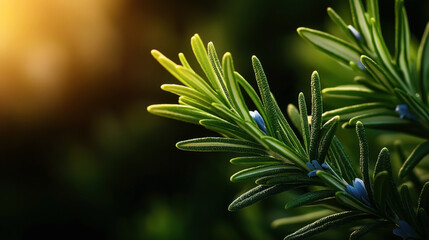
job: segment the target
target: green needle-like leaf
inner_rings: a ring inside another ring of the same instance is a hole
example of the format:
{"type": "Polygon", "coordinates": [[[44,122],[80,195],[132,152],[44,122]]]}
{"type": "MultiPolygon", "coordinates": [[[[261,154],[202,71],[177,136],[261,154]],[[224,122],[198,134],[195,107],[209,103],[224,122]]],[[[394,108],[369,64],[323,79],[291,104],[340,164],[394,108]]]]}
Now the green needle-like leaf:
{"type": "Polygon", "coordinates": [[[402,71],[402,74],[405,80],[410,87],[414,88],[413,84],[416,84],[417,82],[413,83],[411,82],[410,69],[410,54],[409,50],[410,44],[410,33],[407,15],[404,6],[404,0],[397,0],[395,6],[395,11],[396,15],[395,20],[395,61],[402,71]]]}
{"type": "Polygon", "coordinates": [[[197,60],[207,77],[213,88],[218,92],[222,92],[222,89],[220,85],[220,82],[216,76],[209,59],[207,52],[201,39],[198,34],[195,34],[191,39],[191,43],[192,49],[197,60]]]}
{"type": "Polygon", "coordinates": [[[327,10],[327,12],[332,21],[351,39],[353,40],[357,40],[356,39],[352,33],[350,31],[347,25],[344,21],[332,8],[328,7],[327,10]]]}
{"type": "Polygon", "coordinates": [[[286,227],[289,225],[294,225],[312,222],[319,219],[327,216],[333,213],[333,211],[324,209],[323,210],[315,211],[310,212],[306,214],[302,214],[294,216],[287,217],[274,220],[271,225],[274,228],[282,227],[286,227]]]}
{"type": "Polygon", "coordinates": [[[244,131],[236,125],[221,119],[204,119],[199,122],[200,124],[201,125],[208,129],[219,133],[224,135],[224,136],[237,138],[242,139],[248,139],[249,135],[244,131]]]}
{"type": "Polygon", "coordinates": [[[324,124],[322,130],[322,135],[319,148],[318,157],[318,161],[323,162],[324,161],[330,147],[333,138],[335,133],[340,119],[338,115],[324,124]]]}
{"type": "MultiPolygon", "coordinates": [[[[295,105],[291,104],[289,104],[287,108],[287,113],[293,125],[298,131],[302,136],[304,134],[301,128],[301,117],[300,112],[296,107],[295,105]]],[[[308,123],[308,118],[307,121],[308,123]]]]}
{"type": "Polygon", "coordinates": [[[422,38],[418,52],[417,68],[419,73],[419,85],[421,93],[422,98],[426,104],[429,102],[429,80],[428,82],[429,76],[429,22],[426,26],[425,31],[422,38]]]}
{"type": "Polygon", "coordinates": [[[273,186],[257,186],[244,193],[241,195],[230,204],[228,208],[229,211],[236,211],[240,209],[251,205],[257,202],[266,198],[285,191],[293,187],[286,185],[275,185],[273,186]]]}
{"type": "Polygon", "coordinates": [[[300,127],[304,143],[307,153],[309,153],[310,145],[310,128],[308,123],[308,119],[307,108],[304,95],[303,93],[300,93],[298,99],[299,107],[300,119],[299,117],[300,127]]]}
{"type": "Polygon", "coordinates": [[[365,218],[365,216],[361,213],[350,211],[346,212],[343,212],[331,215],[320,219],[304,227],[289,235],[284,238],[284,240],[293,240],[304,239],[314,235],[325,231],[332,227],[334,227],[354,221],[365,218]]]}
{"type": "Polygon", "coordinates": [[[374,185],[373,183],[374,189],[374,200],[379,210],[380,211],[384,213],[384,215],[386,215],[387,201],[389,201],[388,197],[392,195],[387,191],[390,189],[388,172],[386,171],[382,171],[377,174],[374,178],[374,185]]]}
{"type": "Polygon", "coordinates": [[[295,150],[276,139],[272,137],[266,136],[265,136],[260,139],[262,144],[268,148],[272,153],[286,160],[288,160],[304,169],[308,170],[308,168],[305,163],[306,162],[306,158],[295,151],[295,150]]]}
{"type": "Polygon", "coordinates": [[[317,176],[321,178],[326,184],[338,190],[345,190],[346,187],[344,183],[342,182],[341,182],[332,175],[322,170],[320,170],[316,172],[317,176]]]}
{"type": "Polygon", "coordinates": [[[368,195],[370,202],[373,201],[373,193],[371,185],[371,183],[369,175],[369,153],[368,144],[364,127],[362,123],[361,122],[357,122],[356,127],[356,132],[359,140],[360,154],[360,168],[363,182],[368,193],[368,195]]]}
{"type": "Polygon", "coordinates": [[[420,193],[418,201],[418,208],[420,208],[429,209],[429,181],[427,181],[424,185],[420,193]]]}
{"type": "Polygon", "coordinates": [[[305,28],[298,28],[297,30],[299,35],[304,39],[317,48],[322,51],[333,57],[340,62],[348,66],[350,61],[354,62],[358,62],[360,58],[360,51],[352,45],[348,43],[343,40],[326,33],[319,31],[311,29],[305,28]]]}
{"type": "Polygon", "coordinates": [[[275,185],[279,184],[296,185],[319,185],[322,183],[316,179],[310,178],[305,174],[303,173],[287,173],[285,174],[281,174],[263,177],[260,178],[255,181],[256,184],[261,185],[275,185]]]}
{"type": "Polygon", "coordinates": [[[188,69],[193,71],[193,70],[187,60],[184,54],[183,53],[179,53],[178,56],[180,61],[182,65],[188,69]]]}
{"type": "Polygon", "coordinates": [[[393,92],[393,88],[397,85],[396,84],[392,79],[393,77],[383,68],[372,59],[367,56],[363,55],[361,57],[361,61],[362,63],[370,74],[383,89],[386,89],[386,91],[393,92]]]}
{"type": "Polygon", "coordinates": [[[359,112],[373,109],[386,108],[394,108],[394,105],[392,105],[387,103],[379,102],[369,102],[371,103],[358,104],[341,108],[335,109],[336,110],[326,111],[323,115],[323,119],[329,119],[337,115],[339,115],[342,120],[349,120],[352,116],[356,116],[359,112]]]}
{"type": "Polygon", "coordinates": [[[409,190],[407,185],[403,184],[400,189],[400,195],[402,203],[404,207],[405,212],[405,220],[410,224],[415,226],[417,225],[416,220],[416,213],[413,206],[412,201],[409,190]]]}
{"type": "Polygon", "coordinates": [[[361,238],[368,233],[375,229],[385,225],[388,223],[386,222],[381,222],[377,221],[377,222],[370,223],[352,232],[350,236],[349,240],[357,240],[361,238]]]}
{"type": "Polygon", "coordinates": [[[373,209],[369,207],[361,201],[357,199],[350,194],[346,192],[342,191],[338,191],[337,193],[336,191],[336,200],[341,204],[350,208],[364,212],[369,214],[376,215],[376,213],[373,209]]]}
{"type": "Polygon", "coordinates": [[[426,226],[429,226],[429,216],[424,208],[419,208],[418,211],[418,218],[421,224],[419,225],[423,226],[422,228],[424,232],[426,238],[426,240],[428,236],[429,238],[429,228],[426,226]]]}
{"type": "Polygon", "coordinates": [[[429,141],[427,141],[420,144],[414,149],[405,162],[402,166],[399,172],[399,177],[402,178],[408,175],[414,168],[425,156],[429,154],[429,141]]]}
{"type": "Polygon", "coordinates": [[[283,161],[271,157],[265,156],[252,156],[250,157],[237,157],[230,160],[230,163],[236,165],[248,165],[267,164],[282,163],[283,161]]]}
{"type": "Polygon", "coordinates": [[[292,200],[288,201],[288,202],[285,207],[285,209],[289,209],[302,206],[309,205],[322,199],[333,197],[335,196],[335,191],[331,190],[319,190],[321,191],[309,192],[303,194],[292,200]]]}
{"type": "Polygon", "coordinates": [[[207,152],[233,152],[250,154],[261,155],[266,155],[265,149],[264,149],[259,145],[255,143],[245,140],[234,139],[217,137],[207,137],[203,138],[198,138],[177,142],[176,147],[182,150],[188,151],[207,152]]]}
{"type": "Polygon", "coordinates": [[[275,136],[276,131],[280,131],[278,124],[277,113],[276,115],[275,104],[272,99],[270,90],[265,73],[259,60],[256,56],[252,56],[252,62],[255,75],[256,79],[264,106],[268,118],[264,119],[267,126],[268,131],[270,136],[275,136]]]}
{"type": "Polygon", "coordinates": [[[300,171],[295,165],[286,163],[280,163],[282,164],[277,164],[263,165],[255,167],[245,169],[238,172],[231,176],[230,179],[231,182],[237,182],[252,179],[268,176],[281,173],[295,172],[300,171]]]}
{"type": "Polygon", "coordinates": [[[370,27],[368,23],[367,19],[365,15],[366,13],[365,11],[361,0],[350,0],[350,4],[352,16],[352,21],[353,19],[354,24],[357,28],[358,32],[361,34],[368,46],[370,50],[374,49],[373,43],[371,42],[371,38],[370,27]]]}
{"type": "Polygon", "coordinates": [[[372,32],[372,38],[374,46],[375,51],[379,57],[382,63],[382,65],[393,78],[396,84],[394,85],[400,87],[405,90],[410,91],[408,86],[405,83],[398,75],[393,65],[392,64],[392,58],[388,49],[385,43],[382,35],[379,29],[376,28],[375,25],[374,19],[371,19],[372,27],[371,26],[372,32]]]}
{"type": "Polygon", "coordinates": [[[163,84],[161,87],[162,90],[170,92],[180,96],[184,96],[197,100],[202,103],[206,103],[204,104],[211,107],[211,103],[210,102],[206,100],[204,94],[201,93],[197,91],[196,90],[186,86],[173,84],[163,84]]]}
{"type": "Polygon", "coordinates": [[[241,116],[243,118],[247,121],[252,121],[252,119],[249,114],[249,111],[246,105],[240,89],[238,83],[235,78],[233,62],[232,57],[230,53],[226,53],[223,58],[222,63],[222,64],[224,71],[224,79],[226,83],[226,87],[228,90],[229,96],[233,106],[241,116]]]}
{"type": "Polygon", "coordinates": [[[344,148],[338,138],[334,136],[332,140],[332,143],[328,153],[329,153],[329,157],[328,159],[331,166],[338,170],[341,177],[347,182],[351,182],[357,177],[350,160],[344,149],[344,148]]]}
{"type": "Polygon", "coordinates": [[[157,105],[152,105],[147,108],[148,111],[153,114],[156,115],[173,119],[191,123],[195,124],[199,124],[199,121],[203,119],[220,119],[213,115],[204,112],[200,110],[193,107],[189,106],[174,104],[155,104],[157,105]]]}
{"type": "Polygon", "coordinates": [[[324,97],[335,97],[345,99],[354,99],[361,100],[366,102],[373,101],[393,101],[396,99],[390,94],[385,94],[377,92],[365,87],[358,85],[342,85],[344,86],[339,86],[331,88],[326,88],[322,90],[324,97]]]}
{"type": "Polygon", "coordinates": [[[318,150],[321,137],[322,119],[322,115],[323,111],[321,91],[320,80],[318,73],[314,71],[311,77],[311,98],[312,102],[311,119],[310,144],[309,152],[310,160],[317,160],[318,150]]]}

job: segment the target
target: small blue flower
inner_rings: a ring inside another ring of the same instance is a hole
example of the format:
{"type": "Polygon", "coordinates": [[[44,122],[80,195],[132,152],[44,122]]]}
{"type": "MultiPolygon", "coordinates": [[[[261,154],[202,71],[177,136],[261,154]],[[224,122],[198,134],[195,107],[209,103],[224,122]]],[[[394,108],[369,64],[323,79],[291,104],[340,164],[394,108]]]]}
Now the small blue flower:
{"type": "Polygon", "coordinates": [[[358,61],[357,64],[359,68],[363,70],[368,70],[366,68],[361,61],[358,61]]]}
{"type": "Polygon", "coordinates": [[[249,111],[249,113],[253,119],[254,119],[257,124],[257,125],[266,135],[267,131],[266,133],[266,127],[263,119],[259,112],[256,110],[254,111],[249,111]]]}
{"type": "Polygon", "coordinates": [[[393,232],[396,235],[404,239],[413,238],[418,238],[418,236],[416,233],[408,223],[402,220],[398,221],[399,227],[394,229],[393,232]]]}
{"type": "Polygon", "coordinates": [[[320,165],[317,160],[312,160],[312,162],[307,162],[306,165],[313,171],[311,171],[307,174],[309,177],[313,177],[316,176],[316,172],[319,170],[324,170],[329,169],[329,166],[327,164],[323,163],[320,165]]]}
{"type": "Polygon", "coordinates": [[[352,33],[355,37],[357,39],[361,41],[363,41],[362,35],[351,25],[346,26],[348,27],[348,28],[352,33]]]}
{"type": "Polygon", "coordinates": [[[409,112],[409,110],[408,105],[404,104],[399,104],[398,106],[397,104],[395,111],[399,114],[401,119],[405,118],[413,120],[418,120],[416,115],[413,114],[409,112]]]}
{"type": "Polygon", "coordinates": [[[354,178],[356,179],[352,181],[353,185],[354,186],[348,185],[346,187],[347,192],[357,199],[363,202],[367,205],[370,206],[369,198],[364,184],[362,180],[358,178],[354,178]]]}

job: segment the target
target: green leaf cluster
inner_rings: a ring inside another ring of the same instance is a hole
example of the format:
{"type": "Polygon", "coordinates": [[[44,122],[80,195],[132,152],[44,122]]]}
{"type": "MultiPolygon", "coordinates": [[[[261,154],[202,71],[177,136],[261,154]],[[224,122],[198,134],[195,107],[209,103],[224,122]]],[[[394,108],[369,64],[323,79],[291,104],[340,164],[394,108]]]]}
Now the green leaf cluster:
{"type": "Polygon", "coordinates": [[[295,216],[276,220],[272,226],[278,226],[304,222],[310,219],[316,220],[288,235],[284,239],[304,239],[342,224],[353,226],[354,230],[350,232],[350,239],[358,239],[376,229],[399,229],[401,220],[410,225],[415,239],[428,239],[429,183],[421,184],[412,171],[429,152],[429,94],[429,59],[428,26],[421,42],[417,59],[411,58],[410,35],[408,22],[403,0],[395,0],[396,25],[395,34],[395,51],[392,55],[384,42],[380,24],[377,0],[368,0],[365,7],[361,0],[350,0],[353,25],[348,25],[332,8],[327,9],[329,16],[349,38],[345,40],[320,31],[299,27],[298,32],[305,40],[355,71],[356,75],[353,84],[321,90],[319,73],[315,72],[311,75],[311,114],[307,110],[307,102],[303,93],[298,93],[297,106],[289,104],[285,116],[273,95],[261,63],[255,55],[251,58],[257,89],[235,71],[231,53],[226,53],[219,59],[213,43],[209,42],[206,48],[198,34],[191,38],[192,50],[204,75],[199,75],[190,65],[183,53],[179,54],[180,64],[175,63],[156,50],[151,51],[154,58],[182,84],[165,84],[161,86],[163,90],[178,95],[178,104],[160,104],[149,106],[147,110],[153,114],[202,126],[221,135],[179,141],[176,146],[181,150],[203,152],[231,152],[238,155],[229,161],[244,168],[231,176],[231,182],[253,181],[254,186],[234,199],[228,209],[235,211],[277,194],[298,188],[304,193],[293,199],[286,199],[285,210],[309,206],[318,206],[327,208],[311,215],[295,216]],[[388,148],[381,149],[377,158],[371,157],[364,127],[403,132],[426,139],[406,157],[400,170],[396,173],[392,167],[390,155],[388,148]],[[359,146],[359,172],[355,169],[341,142],[335,135],[341,121],[344,128],[355,128],[359,146]],[[353,100],[355,104],[323,112],[322,94],[326,97],[353,100]],[[413,196],[407,184],[399,185],[407,178],[414,179],[415,187],[420,193],[418,197],[413,196]],[[409,110],[406,114],[398,113],[397,105],[407,104],[409,110]],[[248,110],[257,110],[261,119],[253,118],[248,110]],[[362,185],[357,195],[351,189],[356,188],[362,178],[362,185]]]}

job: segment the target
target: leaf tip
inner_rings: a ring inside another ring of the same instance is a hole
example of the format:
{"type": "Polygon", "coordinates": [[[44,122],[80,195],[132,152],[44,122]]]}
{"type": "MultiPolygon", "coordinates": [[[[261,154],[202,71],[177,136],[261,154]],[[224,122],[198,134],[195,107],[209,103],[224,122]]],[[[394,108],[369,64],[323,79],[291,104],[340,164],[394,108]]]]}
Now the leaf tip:
{"type": "Polygon", "coordinates": [[[313,71],[313,72],[311,76],[312,80],[315,81],[319,81],[319,77],[320,79],[318,72],[317,71],[313,71]]]}
{"type": "Polygon", "coordinates": [[[155,58],[160,58],[158,57],[163,56],[158,50],[154,49],[152,50],[151,51],[151,55],[155,58]]]}

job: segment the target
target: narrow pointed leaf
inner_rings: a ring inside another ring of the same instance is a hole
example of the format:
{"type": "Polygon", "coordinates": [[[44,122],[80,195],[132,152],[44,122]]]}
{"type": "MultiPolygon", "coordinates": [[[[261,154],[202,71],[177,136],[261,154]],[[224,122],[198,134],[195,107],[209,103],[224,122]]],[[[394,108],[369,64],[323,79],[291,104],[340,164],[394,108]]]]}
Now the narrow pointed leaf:
{"type": "Polygon", "coordinates": [[[336,97],[346,99],[353,99],[364,100],[365,102],[374,101],[392,101],[396,98],[390,94],[385,94],[377,92],[362,86],[356,85],[343,85],[338,87],[327,88],[323,89],[322,93],[323,93],[325,97],[336,97]]]}
{"type": "Polygon", "coordinates": [[[252,57],[252,62],[256,80],[258,85],[264,107],[267,115],[267,119],[264,119],[267,126],[268,131],[271,136],[275,136],[275,132],[279,130],[278,121],[275,109],[275,104],[272,100],[270,89],[268,84],[267,79],[259,59],[255,56],[252,57]]]}
{"type": "Polygon", "coordinates": [[[429,140],[418,145],[409,156],[405,162],[402,166],[399,172],[399,177],[402,178],[408,175],[415,167],[425,156],[429,154],[429,140]]]}
{"type": "Polygon", "coordinates": [[[420,193],[418,201],[418,208],[420,208],[429,209],[429,181],[427,181],[424,185],[420,193]]]}
{"type": "Polygon", "coordinates": [[[224,120],[218,119],[204,119],[199,122],[200,124],[201,125],[208,129],[225,135],[229,137],[233,137],[243,139],[248,139],[249,135],[237,126],[224,120]]]}
{"type": "Polygon", "coordinates": [[[237,182],[252,179],[268,176],[281,173],[294,172],[300,171],[297,167],[292,164],[282,163],[278,164],[263,165],[245,169],[238,172],[234,174],[230,177],[230,181],[233,182],[237,182]]]}
{"type": "Polygon", "coordinates": [[[374,185],[373,183],[374,189],[374,200],[379,210],[379,211],[384,212],[385,216],[386,214],[386,208],[387,208],[386,204],[388,200],[388,197],[391,196],[391,193],[387,191],[391,188],[390,187],[388,182],[389,180],[388,173],[387,171],[384,171],[377,173],[374,179],[374,185]]]}
{"type": "Polygon", "coordinates": [[[429,99],[429,80],[428,82],[429,76],[429,22],[426,26],[420,45],[418,53],[417,67],[419,74],[419,85],[422,97],[423,98],[425,103],[428,103],[429,99]]]}
{"type": "Polygon", "coordinates": [[[191,39],[191,43],[192,49],[197,60],[207,77],[212,86],[217,92],[221,92],[222,90],[220,83],[217,78],[215,74],[214,70],[211,65],[208,57],[207,52],[201,39],[198,34],[195,34],[191,39]]]}
{"type": "Polygon", "coordinates": [[[392,91],[392,89],[396,86],[396,82],[391,80],[393,78],[388,72],[372,59],[367,56],[363,55],[361,57],[361,61],[362,63],[370,74],[376,81],[377,83],[385,89],[392,91]]]}
{"type": "Polygon", "coordinates": [[[315,211],[310,212],[310,213],[291,216],[274,220],[271,225],[274,228],[282,227],[286,227],[289,225],[294,225],[312,222],[319,219],[334,213],[333,212],[332,210],[328,210],[324,209],[323,210],[315,211]]]}
{"type": "Polygon", "coordinates": [[[330,166],[335,168],[343,179],[347,182],[351,182],[357,177],[355,171],[352,166],[351,162],[342,145],[338,138],[334,136],[332,142],[331,146],[329,149],[329,157],[328,159],[330,166]]]}
{"type": "Polygon", "coordinates": [[[376,213],[373,209],[369,207],[361,201],[355,198],[350,194],[346,192],[342,191],[338,191],[336,194],[336,198],[339,203],[350,208],[354,209],[370,214],[376,215],[376,213]]]}
{"type": "Polygon", "coordinates": [[[180,61],[182,65],[188,69],[193,71],[193,70],[187,60],[184,54],[183,53],[179,53],[178,56],[180,61]]]}
{"type": "Polygon", "coordinates": [[[327,185],[339,190],[345,190],[345,184],[341,182],[333,176],[325,171],[320,170],[316,172],[317,176],[321,178],[327,185]]]}
{"type": "Polygon", "coordinates": [[[322,162],[324,161],[330,147],[332,140],[334,136],[340,119],[338,115],[325,123],[322,129],[322,133],[321,142],[319,147],[318,158],[319,161],[322,162]]]}
{"type": "Polygon", "coordinates": [[[285,207],[285,209],[289,209],[302,206],[309,205],[319,200],[335,196],[335,191],[331,190],[319,190],[321,191],[309,192],[308,192],[299,196],[292,200],[288,201],[288,202],[285,207]]]}
{"type": "Polygon", "coordinates": [[[250,154],[261,155],[266,155],[265,150],[259,145],[255,143],[245,140],[234,139],[217,137],[207,137],[203,138],[198,138],[187,140],[181,141],[176,144],[177,148],[188,151],[211,152],[233,152],[250,154]]]}
{"type": "Polygon", "coordinates": [[[382,35],[379,29],[376,28],[375,25],[374,21],[372,21],[372,38],[374,46],[374,49],[381,61],[383,68],[385,68],[388,73],[392,76],[395,82],[395,86],[400,86],[401,88],[402,89],[409,90],[409,88],[405,83],[398,75],[395,69],[392,64],[392,58],[390,53],[385,43],[382,35]]]}
{"type": "Polygon", "coordinates": [[[363,182],[368,193],[369,201],[372,202],[373,200],[373,193],[370,179],[369,174],[369,153],[368,144],[364,127],[362,123],[361,122],[357,122],[356,127],[356,132],[359,140],[360,154],[360,168],[363,182]]]}
{"type": "Polygon", "coordinates": [[[374,48],[373,44],[371,40],[370,26],[368,24],[365,14],[365,10],[364,8],[361,0],[350,0],[350,4],[353,22],[359,32],[365,40],[370,50],[373,50],[374,48]]]}
{"type": "Polygon", "coordinates": [[[308,169],[308,168],[305,163],[307,160],[306,158],[298,153],[293,149],[287,146],[278,140],[272,137],[266,136],[265,136],[261,138],[262,143],[271,151],[276,155],[283,159],[288,160],[304,169],[308,169]]]}
{"type": "Polygon", "coordinates": [[[408,85],[414,87],[411,81],[410,70],[409,64],[410,64],[410,54],[409,50],[410,44],[410,33],[406,11],[404,5],[404,0],[396,1],[395,8],[395,15],[396,13],[395,22],[395,60],[396,64],[400,67],[403,76],[408,85]]]}
{"type": "Polygon", "coordinates": [[[257,202],[266,198],[285,191],[291,188],[290,186],[284,185],[276,185],[272,186],[257,186],[244,193],[241,195],[230,204],[228,208],[229,211],[236,211],[240,209],[251,205],[257,202]]]}
{"type": "Polygon", "coordinates": [[[332,8],[328,7],[327,10],[327,12],[332,21],[343,31],[343,33],[347,35],[350,39],[355,40],[356,40],[354,36],[350,31],[347,25],[344,21],[332,8]]]}
{"type": "Polygon", "coordinates": [[[346,120],[350,119],[350,115],[351,115],[355,116],[357,112],[374,109],[381,108],[394,108],[394,106],[393,105],[381,102],[373,102],[371,103],[367,103],[354,105],[336,109],[334,110],[324,112],[323,117],[325,119],[329,119],[337,115],[339,115],[340,116],[342,120],[346,120]],[[346,116],[349,115],[349,118],[343,118],[343,116],[346,116]]]}
{"type": "Polygon", "coordinates": [[[228,90],[229,96],[232,103],[232,105],[240,115],[243,118],[247,121],[249,121],[254,120],[249,116],[249,111],[246,105],[245,104],[241,91],[237,82],[235,78],[233,62],[232,57],[230,53],[226,53],[223,58],[222,63],[222,64],[224,71],[224,76],[223,76],[226,83],[226,87],[228,90]]]}
{"type": "Polygon", "coordinates": [[[206,100],[204,94],[201,93],[197,91],[196,90],[186,86],[173,84],[163,84],[161,87],[162,90],[170,92],[180,96],[185,96],[199,101],[208,105],[206,106],[210,106],[211,104],[210,102],[206,100]]]}
{"type": "Polygon", "coordinates": [[[412,201],[409,190],[407,185],[403,184],[400,189],[400,193],[401,201],[402,201],[405,212],[405,218],[406,222],[412,225],[416,225],[416,213],[414,209],[412,201]]]}
{"type": "MultiPolygon", "coordinates": [[[[295,105],[291,104],[289,104],[287,108],[287,113],[293,125],[298,131],[302,136],[303,134],[303,132],[301,128],[301,118],[299,110],[297,109],[295,105]]],[[[307,120],[308,122],[308,119],[307,120]]]]}
{"type": "Polygon", "coordinates": [[[359,50],[352,45],[348,43],[343,40],[326,33],[319,31],[311,29],[305,28],[298,28],[298,32],[301,37],[306,40],[320,50],[335,58],[337,60],[348,66],[350,61],[355,62],[359,62],[360,54],[359,50]]]}
{"type": "Polygon", "coordinates": [[[371,232],[375,229],[383,226],[389,223],[385,222],[381,222],[377,221],[377,222],[370,223],[352,232],[349,238],[349,240],[356,240],[360,239],[365,235],[370,232],[371,232]]]}
{"type": "Polygon", "coordinates": [[[316,160],[317,158],[318,150],[321,136],[322,120],[322,115],[323,111],[321,91],[320,80],[318,73],[314,71],[311,77],[311,100],[312,104],[311,117],[310,145],[309,150],[310,160],[316,160]]]}
{"type": "Polygon", "coordinates": [[[325,231],[333,227],[337,227],[337,226],[361,219],[365,218],[364,214],[351,211],[343,212],[331,215],[320,219],[304,227],[289,235],[284,238],[284,240],[304,239],[314,235],[325,231]]]}
{"type": "Polygon", "coordinates": [[[267,114],[261,101],[258,95],[254,89],[241,75],[236,72],[235,73],[235,79],[241,87],[242,87],[253,102],[255,105],[257,109],[263,118],[263,119],[267,119],[267,114]]]}
{"type": "Polygon", "coordinates": [[[282,161],[271,157],[266,156],[253,156],[249,157],[237,157],[230,160],[230,163],[236,165],[250,165],[263,164],[267,164],[282,163],[282,161]]]}
{"type": "Polygon", "coordinates": [[[419,225],[423,226],[423,230],[426,237],[428,237],[429,235],[429,227],[426,226],[429,226],[429,216],[426,211],[425,209],[421,208],[419,209],[418,210],[418,218],[421,224],[419,225]]]}
{"type": "Polygon", "coordinates": [[[219,119],[215,116],[204,112],[193,107],[183,105],[173,104],[157,104],[149,106],[147,110],[152,114],[173,119],[191,123],[195,124],[199,124],[199,121],[203,119],[219,119]]]}
{"type": "Polygon", "coordinates": [[[307,108],[304,95],[305,94],[301,93],[299,95],[298,101],[299,105],[300,121],[300,128],[301,130],[304,143],[307,153],[309,153],[310,145],[310,128],[308,123],[308,119],[307,108]]]}

